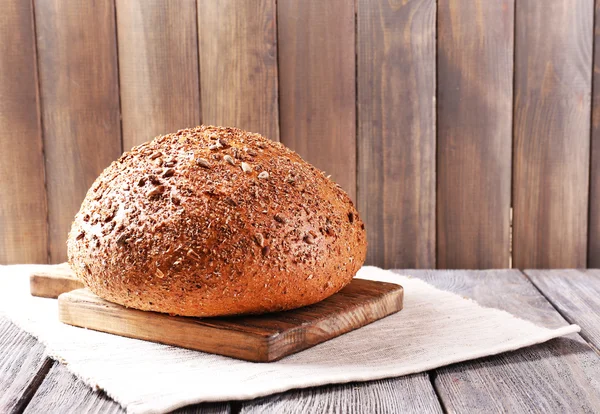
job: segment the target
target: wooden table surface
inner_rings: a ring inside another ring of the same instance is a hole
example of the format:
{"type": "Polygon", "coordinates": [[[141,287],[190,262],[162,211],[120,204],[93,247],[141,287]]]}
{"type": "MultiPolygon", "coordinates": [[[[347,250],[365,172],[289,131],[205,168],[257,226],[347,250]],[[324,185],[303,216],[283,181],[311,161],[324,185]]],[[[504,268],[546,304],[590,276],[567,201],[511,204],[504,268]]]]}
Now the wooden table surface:
{"type": "MultiPolygon", "coordinates": [[[[519,270],[479,271],[405,270],[396,271],[423,279],[438,287],[477,300],[481,305],[499,308],[538,324],[552,328],[571,323],[580,324],[582,332],[516,351],[441,368],[430,372],[372,382],[335,385],[292,391],[254,400],[192,406],[177,411],[183,413],[399,413],[485,412],[600,413],[600,270],[519,270]]],[[[43,345],[0,315],[0,413],[24,412],[29,413],[120,413],[124,410],[101,391],[90,389],[68,371],[65,366],[46,357],[43,345]]]]}

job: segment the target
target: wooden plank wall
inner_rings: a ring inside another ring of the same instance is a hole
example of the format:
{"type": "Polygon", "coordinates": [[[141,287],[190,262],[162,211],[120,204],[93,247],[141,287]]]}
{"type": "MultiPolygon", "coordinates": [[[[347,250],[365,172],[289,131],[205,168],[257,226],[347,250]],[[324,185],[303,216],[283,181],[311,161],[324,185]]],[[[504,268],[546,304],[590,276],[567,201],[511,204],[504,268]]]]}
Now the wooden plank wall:
{"type": "Polygon", "coordinates": [[[116,7],[123,142],[123,149],[127,150],[146,141],[152,136],[176,131],[184,125],[200,125],[200,100],[196,5],[195,0],[178,0],[178,7],[169,7],[168,0],[116,0],[116,7]]]}
{"type": "Polygon", "coordinates": [[[394,0],[244,0],[102,0],[76,3],[65,0],[7,0],[0,21],[0,263],[63,261],[70,222],[93,179],[123,151],[159,134],[202,123],[232,125],[258,132],[285,144],[328,173],[351,195],[366,223],[369,243],[368,264],[397,268],[489,268],[516,267],[600,267],[600,21],[593,16],[599,9],[600,0],[550,0],[543,2],[531,0],[394,0]]]}
{"type": "Polygon", "coordinates": [[[359,0],[357,11],[357,20],[358,150],[358,190],[357,205],[368,231],[368,261],[389,268],[435,268],[435,147],[435,68],[436,5],[434,0],[421,0],[394,5],[387,1],[359,0]]]}
{"type": "Polygon", "coordinates": [[[453,0],[439,3],[438,15],[437,124],[437,235],[438,267],[443,268],[507,268],[509,261],[509,218],[511,199],[512,114],[513,91],[514,0],[453,0]]]}
{"type": "Polygon", "coordinates": [[[592,89],[593,93],[592,112],[591,153],[590,164],[589,225],[588,266],[592,268],[600,268],[600,0],[596,0],[595,6],[594,33],[594,40],[593,83],[592,89]]]}
{"type": "Polygon", "coordinates": [[[112,0],[100,0],[92,2],[73,2],[66,0],[35,1],[35,22],[38,58],[39,88],[42,107],[42,131],[44,144],[48,209],[48,253],[50,262],[64,262],[66,255],[66,235],[88,189],[99,173],[121,154],[121,130],[119,118],[119,93],[114,5],[112,0]]]}
{"type": "Polygon", "coordinates": [[[328,0],[326,8],[320,1],[290,0],[278,0],[278,35],[281,135],[281,141],[328,174],[346,190],[352,199],[356,199],[356,179],[355,52],[355,15],[353,2],[345,0],[328,0]]]}
{"type": "Polygon", "coordinates": [[[48,243],[47,236],[47,211],[44,178],[44,163],[40,119],[35,50],[35,40],[32,4],[20,0],[12,0],[3,3],[2,12],[0,19],[0,227],[0,263],[31,262],[46,263],[48,243]]]}
{"type": "Polygon", "coordinates": [[[552,268],[585,267],[587,263],[588,199],[589,186],[591,93],[594,0],[553,0],[549,2],[527,1],[516,1],[515,75],[513,191],[514,223],[513,241],[515,266],[521,268],[552,268]]]}
{"type": "Polygon", "coordinates": [[[198,25],[203,123],[232,126],[260,133],[274,140],[279,140],[279,119],[278,115],[276,15],[275,0],[253,0],[240,2],[236,0],[198,0],[198,25]]]}

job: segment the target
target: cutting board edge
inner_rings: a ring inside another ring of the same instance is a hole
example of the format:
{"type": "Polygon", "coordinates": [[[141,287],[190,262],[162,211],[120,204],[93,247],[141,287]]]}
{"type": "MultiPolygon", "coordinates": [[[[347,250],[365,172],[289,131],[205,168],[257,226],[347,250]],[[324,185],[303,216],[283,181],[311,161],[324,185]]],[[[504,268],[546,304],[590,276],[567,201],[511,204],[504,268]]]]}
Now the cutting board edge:
{"type": "Polygon", "coordinates": [[[77,289],[84,287],[83,283],[75,277],[71,277],[67,274],[59,274],[40,272],[30,274],[29,281],[30,293],[32,296],[39,297],[56,299],[62,293],[77,289]]]}
{"type": "MultiPolygon", "coordinates": [[[[378,298],[374,297],[368,302],[364,302],[352,308],[348,311],[359,310],[367,304],[372,312],[379,310],[375,305],[384,303],[384,308],[378,314],[363,318],[360,324],[354,326],[348,325],[344,328],[334,331],[329,330],[330,334],[327,338],[321,337],[316,341],[303,342],[297,346],[286,347],[285,342],[290,342],[290,338],[297,332],[301,330],[301,326],[291,329],[285,331],[280,334],[273,335],[267,339],[268,362],[274,362],[288,356],[302,351],[324,342],[353,331],[359,329],[372,323],[399,312],[403,309],[404,301],[404,289],[402,285],[386,282],[382,282],[374,281],[377,283],[396,286],[394,290],[390,290],[378,298]]],[[[335,321],[325,318],[316,323],[316,327],[322,324],[331,324],[340,319],[345,315],[337,315],[335,321]]]]}
{"type": "Polygon", "coordinates": [[[172,316],[155,312],[150,312],[124,307],[98,298],[102,302],[95,302],[88,300],[82,300],[77,296],[79,291],[87,291],[83,288],[61,294],[58,298],[58,315],[61,322],[69,325],[139,340],[145,340],[157,343],[237,358],[243,354],[245,360],[256,362],[268,362],[266,337],[260,335],[228,329],[200,325],[194,322],[198,319],[179,316],[172,316]],[[178,324],[193,325],[196,331],[203,331],[208,334],[214,333],[218,330],[221,335],[221,341],[212,345],[205,344],[202,349],[183,339],[179,341],[171,340],[164,340],[170,336],[160,332],[168,330],[162,326],[163,325],[176,327],[178,324]],[[115,328],[111,328],[109,324],[98,324],[100,314],[110,322],[114,323],[115,328]],[[154,318],[151,330],[145,330],[144,321],[150,317],[154,318]],[[138,327],[136,337],[127,329],[126,324],[132,324],[129,328],[138,327]],[[80,311],[79,315],[73,316],[73,311],[80,311]],[[125,319],[115,313],[126,315],[125,319]],[[150,333],[144,335],[139,334],[145,331],[150,333]],[[240,346],[243,341],[246,347],[240,346]],[[124,313],[122,308],[127,309],[124,313]],[[86,319],[89,323],[84,323],[86,319]]]}
{"type": "Polygon", "coordinates": [[[273,362],[367,325],[403,309],[404,289],[400,284],[363,280],[356,285],[331,304],[323,306],[327,300],[301,309],[300,314],[289,311],[289,315],[273,314],[274,328],[259,325],[251,321],[247,324],[243,321],[235,322],[213,318],[195,318],[157,313],[128,308],[99,298],[86,288],[67,292],[59,296],[59,321],[70,325],[126,337],[212,353],[254,362],[273,362]],[[287,324],[286,328],[278,327],[278,323],[287,324]]]}

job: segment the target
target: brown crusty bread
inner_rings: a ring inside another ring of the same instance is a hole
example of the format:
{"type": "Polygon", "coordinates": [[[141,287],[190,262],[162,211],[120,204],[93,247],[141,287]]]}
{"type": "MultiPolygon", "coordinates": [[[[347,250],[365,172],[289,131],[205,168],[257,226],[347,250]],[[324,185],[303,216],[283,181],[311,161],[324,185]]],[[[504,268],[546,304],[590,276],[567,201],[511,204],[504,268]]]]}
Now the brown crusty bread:
{"type": "Polygon", "coordinates": [[[189,316],[210,316],[268,312],[291,309],[315,303],[333,294],[349,283],[364,261],[366,254],[366,236],[364,226],[347,194],[319,170],[279,143],[235,128],[201,126],[158,137],[127,152],[105,169],[92,186],[75,218],[68,240],[69,263],[79,278],[96,294],[102,298],[132,308],[189,316]]]}

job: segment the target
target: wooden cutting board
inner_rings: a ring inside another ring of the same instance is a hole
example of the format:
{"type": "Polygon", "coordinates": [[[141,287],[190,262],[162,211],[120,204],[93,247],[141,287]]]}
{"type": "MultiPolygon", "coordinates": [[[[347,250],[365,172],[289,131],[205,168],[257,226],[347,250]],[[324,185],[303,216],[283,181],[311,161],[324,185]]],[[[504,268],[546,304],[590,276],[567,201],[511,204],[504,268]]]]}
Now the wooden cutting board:
{"type": "Polygon", "coordinates": [[[42,270],[38,270],[30,275],[30,295],[49,298],[57,298],[60,294],[85,287],[82,283],[78,280],[66,262],[61,264],[45,266],[42,270]]]}
{"type": "Polygon", "coordinates": [[[271,362],[292,354],[356,329],[401,310],[403,302],[403,287],[395,284],[358,279],[354,279],[349,285],[336,294],[317,304],[294,310],[263,315],[215,318],[201,318],[183,317],[131,309],[103,300],[86,289],[78,289],[59,296],[59,319],[63,322],[72,325],[133,338],[162,343],[257,362],[271,362]]]}

